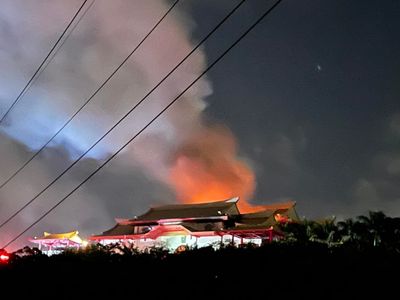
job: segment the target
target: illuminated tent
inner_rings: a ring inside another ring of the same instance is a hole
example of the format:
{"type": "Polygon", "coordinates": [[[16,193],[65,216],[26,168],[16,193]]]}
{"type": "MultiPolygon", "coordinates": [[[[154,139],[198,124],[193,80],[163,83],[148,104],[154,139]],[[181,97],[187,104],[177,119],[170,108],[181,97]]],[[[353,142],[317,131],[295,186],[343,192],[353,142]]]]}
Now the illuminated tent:
{"type": "Polygon", "coordinates": [[[35,237],[32,239],[30,239],[30,242],[38,244],[40,250],[44,247],[45,251],[60,250],[67,248],[78,248],[86,243],[79,237],[79,231],[70,231],[72,232],[60,233],[54,233],[44,232],[44,235],[41,237],[35,237]]]}

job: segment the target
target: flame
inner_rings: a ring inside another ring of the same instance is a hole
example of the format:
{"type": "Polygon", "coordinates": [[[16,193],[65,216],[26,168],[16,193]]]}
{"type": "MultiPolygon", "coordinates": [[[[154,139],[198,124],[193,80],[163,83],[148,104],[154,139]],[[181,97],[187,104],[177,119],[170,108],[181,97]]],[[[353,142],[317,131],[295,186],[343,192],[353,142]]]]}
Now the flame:
{"type": "Polygon", "coordinates": [[[287,223],[289,220],[288,216],[283,215],[278,213],[276,213],[274,217],[277,222],[280,223],[287,223]]]}
{"type": "Polygon", "coordinates": [[[251,212],[259,210],[262,207],[250,205],[247,201],[253,194],[255,189],[255,176],[253,171],[248,164],[239,158],[237,154],[236,143],[233,135],[227,128],[218,126],[204,128],[188,140],[177,152],[172,166],[170,170],[169,183],[175,190],[178,200],[184,203],[197,203],[212,202],[218,200],[222,200],[237,196],[241,199],[238,203],[239,210],[242,212],[251,212]]]}

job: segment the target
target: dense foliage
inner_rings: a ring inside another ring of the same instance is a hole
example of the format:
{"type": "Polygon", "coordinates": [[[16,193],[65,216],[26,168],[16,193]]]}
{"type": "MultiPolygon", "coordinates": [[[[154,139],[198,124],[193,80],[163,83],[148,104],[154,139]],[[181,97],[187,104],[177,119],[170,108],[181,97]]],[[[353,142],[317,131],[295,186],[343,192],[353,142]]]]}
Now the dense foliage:
{"type": "Polygon", "coordinates": [[[369,297],[374,294],[382,297],[397,291],[397,278],[396,273],[400,266],[399,237],[399,219],[387,217],[382,212],[372,212],[368,215],[339,222],[333,220],[315,221],[304,221],[281,226],[286,238],[262,245],[258,247],[252,244],[236,247],[232,245],[222,245],[218,250],[215,246],[172,253],[160,248],[152,248],[140,253],[136,248],[123,245],[93,245],[81,251],[69,251],[49,257],[37,250],[26,247],[13,254],[10,264],[0,270],[3,286],[10,286],[17,282],[22,288],[13,290],[13,295],[39,298],[43,295],[57,295],[57,298],[85,298],[106,297],[137,299],[171,298],[206,299],[267,299],[271,297],[333,299],[355,297],[369,297]]]}
{"type": "Polygon", "coordinates": [[[372,247],[379,247],[388,250],[396,251],[400,253],[400,218],[394,218],[386,216],[383,212],[369,212],[369,216],[359,216],[355,219],[350,218],[336,223],[334,219],[327,219],[320,221],[314,221],[306,220],[299,222],[289,223],[281,227],[285,234],[285,239],[282,241],[301,243],[316,242],[325,244],[331,247],[343,247],[347,248],[352,247],[359,249],[366,249],[372,247]]]}

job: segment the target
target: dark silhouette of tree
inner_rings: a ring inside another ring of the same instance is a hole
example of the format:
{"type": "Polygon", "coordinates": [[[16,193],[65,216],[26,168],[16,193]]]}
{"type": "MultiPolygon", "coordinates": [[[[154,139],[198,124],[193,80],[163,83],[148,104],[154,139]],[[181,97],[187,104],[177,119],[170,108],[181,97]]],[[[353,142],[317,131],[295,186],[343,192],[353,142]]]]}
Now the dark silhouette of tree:
{"type": "Polygon", "coordinates": [[[386,235],[385,231],[390,230],[386,225],[388,217],[381,211],[375,212],[370,211],[368,216],[361,215],[356,218],[360,224],[360,228],[362,228],[361,235],[360,239],[366,243],[375,247],[380,245],[382,241],[382,237],[386,235]]]}

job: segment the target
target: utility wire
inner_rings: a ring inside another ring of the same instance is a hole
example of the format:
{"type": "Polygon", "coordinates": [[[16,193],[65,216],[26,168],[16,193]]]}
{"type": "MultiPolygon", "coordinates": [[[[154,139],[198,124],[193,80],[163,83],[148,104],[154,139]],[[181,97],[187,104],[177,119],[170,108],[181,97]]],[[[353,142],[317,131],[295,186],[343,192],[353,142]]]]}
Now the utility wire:
{"type": "MultiPolygon", "coordinates": [[[[86,15],[95,2],[97,0],[92,0],[92,1],[86,8],[82,14],[81,12],[79,19],[78,19],[62,41],[57,48],[46,62],[37,74],[35,78],[31,83],[30,86],[32,86],[40,76],[42,73],[52,61],[60,50],[61,50],[63,46],[74,31],[75,29],[86,15]]],[[[22,97],[24,97],[28,90],[24,90],[26,91],[22,94],[22,97]]]]}
{"type": "Polygon", "coordinates": [[[6,244],[5,244],[3,248],[7,247],[14,242],[29,230],[43,219],[74,193],[77,190],[96,174],[109,162],[115,157],[127,146],[135,139],[167,110],[188,90],[203,76],[211,69],[233,48],[252,30],[268,15],[282,2],[282,0],[278,0],[253,23],[233,44],[228,48],[212,63],[186,88],[175,98],[159,113],[146,125],[127,142],[116,152],[111,156],[104,162],[93,172],[89,176],[58,202],[48,210],[45,213],[29,226],[6,244]]]}
{"type": "MultiPolygon", "coordinates": [[[[129,54],[118,66],[105,80],[96,90],[81,106],[57,131],[45,144],[18,169],[5,181],[0,185],[0,189],[6,185],[21,171],[34,159],[47,147],[76,116],[99,92],[111,79],[121,68],[126,62],[136,51],[165,18],[171,11],[174,7],[180,0],[176,0],[171,6],[165,13],[162,17],[152,28],[146,35],[138,44],[129,54]]],[[[0,228],[9,221],[7,219],[4,223],[0,224],[0,228]]]]}
{"type": "MultiPolygon", "coordinates": [[[[50,59],[48,59],[45,65],[37,75],[36,80],[44,70],[46,66],[50,63],[55,56],[62,47],[72,33],[91,7],[92,7],[96,0],[92,0],[90,4],[81,15],[79,19],[75,24],[71,30],[63,41],[57,49],[53,53],[53,54],[50,59]]],[[[0,189],[7,185],[9,181],[10,181],[36,157],[56,136],[61,130],[60,130],[46,143],[31,157],[18,169],[5,181],[0,185],[0,189]]]]}
{"type": "Polygon", "coordinates": [[[87,2],[89,0],[85,0],[80,7],[73,17],[56,42],[50,50],[47,55],[37,69],[30,79],[19,94],[12,104],[7,110],[0,120],[0,125],[6,117],[17,103],[23,96],[24,94],[31,85],[42,68],[43,67],[50,56],[59,44],[81,11],[87,2]]]}
{"type": "Polygon", "coordinates": [[[242,0],[239,4],[237,4],[223,20],[215,26],[213,30],[202,39],[182,60],[154,87],[137,103],[116,123],[101,137],[89,148],[83,153],[68,167],[62,172],[41,191],[37,194],[30,200],[2,223],[0,225],[0,229],[9,222],[22,211],[27,207],[40,196],[57,181],[76,164],[103,139],[129,115],[144,101],[148,98],[148,96],[162,84],[169,76],[193,54],[216,30],[239,8],[246,0],[242,0]]]}

